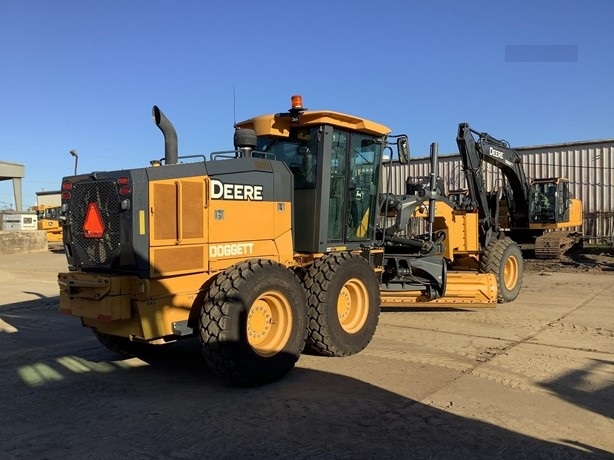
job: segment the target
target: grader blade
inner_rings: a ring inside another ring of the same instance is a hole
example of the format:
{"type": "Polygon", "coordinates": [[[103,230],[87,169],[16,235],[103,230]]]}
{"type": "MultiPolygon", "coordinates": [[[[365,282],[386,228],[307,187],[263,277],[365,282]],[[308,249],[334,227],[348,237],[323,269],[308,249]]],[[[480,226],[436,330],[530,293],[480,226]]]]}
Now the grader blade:
{"type": "Polygon", "coordinates": [[[455,272],[448,272],[447,277],[447,284],[444,297],[436,299],[430,300],[422,293],[418,291],[381,291],[381,305],[387,307],[401,307],[412,306],[429,307],[427,306],[439,307],[447,305],[469,305],[475,307],[494,307],[497,302],[497,285],[496,278],[494,274],[455,272]]]}

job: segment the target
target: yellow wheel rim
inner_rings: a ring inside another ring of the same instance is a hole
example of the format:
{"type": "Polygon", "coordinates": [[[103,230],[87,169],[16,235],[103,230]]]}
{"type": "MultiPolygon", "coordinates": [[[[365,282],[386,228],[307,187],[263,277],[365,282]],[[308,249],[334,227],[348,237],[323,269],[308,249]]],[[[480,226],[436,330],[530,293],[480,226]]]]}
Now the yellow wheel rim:
{"type": "Polygon", "coordinates": [[[517,258],[512,256],[508,258],[504,266],[503,279],[506,289],[511,290],[515,287],[518,281],[519,273],[519,264],[517,258]]]}
{"type": "Polygon", "coordinates": [[[281,351],[287,343],[292,333],[292,310],[287,298],[278,292],[272,291],[267,291],[258,297],[249,310],[246,325],[248,342],[252,349],[259,355],[263,357],[270,357],[281,351]]]}
{"type": "Polygon", "coordinates": [[[337,313],[340,324],[344,331],[351,334],[355,333],[361,330],[366,322],[370,307],[368,291],[366,285],[359,279],[354,278],[347,281],[342,288],[339,295],[337,303],[337,313]]]}

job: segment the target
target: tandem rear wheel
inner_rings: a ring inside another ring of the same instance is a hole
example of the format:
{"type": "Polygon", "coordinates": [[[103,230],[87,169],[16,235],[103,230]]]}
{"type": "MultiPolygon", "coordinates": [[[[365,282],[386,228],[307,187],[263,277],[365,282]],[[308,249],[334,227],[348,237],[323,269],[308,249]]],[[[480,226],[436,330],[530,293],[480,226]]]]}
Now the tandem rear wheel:
{"type": "Polygon", "coordinates": [[[325,356],[348,356],[360,352],[369,344],[375,332],[378,323],[380,308],[380,286],[374,271],[367,261],[360,255],[348,253],[334,253],[317,260],[310,268],[303,280],[308,296],[308,314],[309,318],[307,346],[310,351],[325,356]]]}
{"type": "Polygon", "coordinates": [[[228,268],[218,276],[205,295],[200,315],[199,332],[202,351],[208,366],[230,384],[241,386],[258,386],[279,379],[293,368],[304,347],[307,331],[307,311],[306,296],[298,278],[290,269],[270,260],[256,259],[240,263],[228,268]]]}

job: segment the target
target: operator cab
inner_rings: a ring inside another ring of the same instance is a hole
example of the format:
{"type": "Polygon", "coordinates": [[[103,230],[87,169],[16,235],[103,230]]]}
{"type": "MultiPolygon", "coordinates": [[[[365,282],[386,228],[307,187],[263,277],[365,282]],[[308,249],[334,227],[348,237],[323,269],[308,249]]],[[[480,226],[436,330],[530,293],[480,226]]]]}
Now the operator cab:
{"type": "Polygon", "coordinates": [[[261,116],[238,124],[239,128],[253,129],[257,136],[257,144],[252,155],[273,158],[286,164],[294,178],[293,226],[295,251],[313,253],[355,249],[369,245],[374,238],[382,153],[386,136],[390,131],[387,127],[352,116],[330,111],[312,111],[302,108],[302,101],[292,98],[293,105],[288,113],[261,116]]]}
{"type": "Polygon", "coordinates": [[[38,220],[46,219],[53,220],[59,220],[60,216],[60,206],[54,207],[39,206],[36,208],[36,212],[38,220]]]}
{"type": "Polygon", "coordinates": [[[534,180],[531,184],[531,213],[530,217],[531,223],[548,223],[565,222],[569,221],[570,202],[569,183],[568,179],[558,178],[534,180]]]}
{"type": "Polygon", "coordinates": [[[382,142],[375,136],[341,129],[327,124],[316,126],[291,128],[289,137],[258,136],[256,151],[273,154],[276,159],[285,163],[294,176],[294,209],[295,246],[298,252],[328,252],[330,248],[345,245],[349,249],[372,240],[376,214],[377,195],[382,148],[382,142]]]}

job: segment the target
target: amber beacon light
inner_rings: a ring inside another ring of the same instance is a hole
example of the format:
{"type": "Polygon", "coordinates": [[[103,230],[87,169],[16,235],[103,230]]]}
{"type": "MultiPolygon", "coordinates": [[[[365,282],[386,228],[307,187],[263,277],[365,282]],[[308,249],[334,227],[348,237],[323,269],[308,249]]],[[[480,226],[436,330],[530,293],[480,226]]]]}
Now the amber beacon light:
{"type": "Polygon", "coordinates": [[[303,109],[303,103],[302,96],[300,95],[295,95],[291,96],[291,108],[294,109],[303,109]]]}

